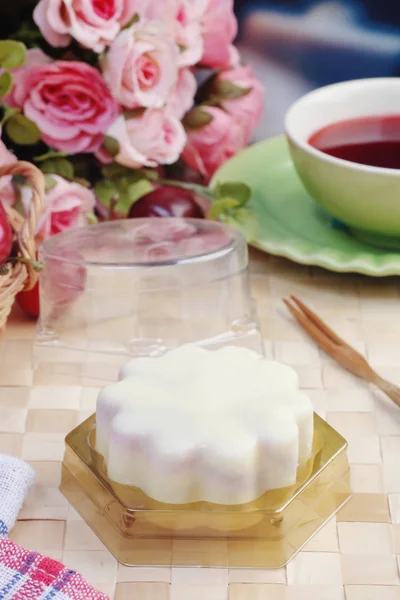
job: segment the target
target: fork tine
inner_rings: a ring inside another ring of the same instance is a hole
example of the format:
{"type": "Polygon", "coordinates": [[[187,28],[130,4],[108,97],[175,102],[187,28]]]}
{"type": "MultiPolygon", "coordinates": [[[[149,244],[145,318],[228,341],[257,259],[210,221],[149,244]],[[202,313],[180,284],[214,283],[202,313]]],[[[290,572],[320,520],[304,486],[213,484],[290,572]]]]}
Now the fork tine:
{"type": "Polygon", "coordinates": [[[290,296],[291,299],[303,312],[330,340],[338,345],[344,346],[348,346],[348,344],[334,332],[331,328],[300,300],[294,296],[290,296]]]}
{"type": "Polygon", "coordinates": [[[313,322],[304,314],[289,302],[287,299],[283,298],[283,301],[291,313],[292,315],[303,328],[324,352],[335,360],[336,360],[337,351],[337,345],[313,322]]]}

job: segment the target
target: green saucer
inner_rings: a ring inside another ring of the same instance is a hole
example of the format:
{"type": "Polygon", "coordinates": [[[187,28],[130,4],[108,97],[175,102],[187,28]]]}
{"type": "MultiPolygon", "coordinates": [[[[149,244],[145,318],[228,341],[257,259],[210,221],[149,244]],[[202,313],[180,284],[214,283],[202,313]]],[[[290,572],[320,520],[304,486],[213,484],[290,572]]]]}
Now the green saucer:
{"type": "Polygon", "coordinates": [[[376,277],[400,275],[400,252],[383,249],[365,244],[354,237],[343,227],[335,223],[331,216],[316,204],[304,188],[296,173],[290,157],[285,136],[280,136],[254,145],[244,150],[222,166],[213,177],[213,183],[227,181],[241,181],[250,185],[253,191],[252,206],[256,214],[259,225],[257,236],[250,244],[257,248],[274,255],[281,256],[302,264],[322,267],[335,272],[353,272],[376,277]]]}

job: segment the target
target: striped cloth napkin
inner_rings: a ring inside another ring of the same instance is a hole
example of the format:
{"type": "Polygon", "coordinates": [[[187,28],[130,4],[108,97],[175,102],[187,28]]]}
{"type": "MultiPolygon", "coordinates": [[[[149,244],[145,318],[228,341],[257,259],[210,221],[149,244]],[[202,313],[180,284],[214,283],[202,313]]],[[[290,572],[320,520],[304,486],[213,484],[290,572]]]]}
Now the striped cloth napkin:
{"type": "Polygon", "coordinates": [[[22,548],[6,537],[14,525],[29,488],[34,482],[35,476],[33,469],[25,463],[19,460],[8,456],[0,455],[0,600],[108,600],[107,596],[94,590],[78,573],[67,568],[60,563],[35,552],[31,552],[22,548]]]}

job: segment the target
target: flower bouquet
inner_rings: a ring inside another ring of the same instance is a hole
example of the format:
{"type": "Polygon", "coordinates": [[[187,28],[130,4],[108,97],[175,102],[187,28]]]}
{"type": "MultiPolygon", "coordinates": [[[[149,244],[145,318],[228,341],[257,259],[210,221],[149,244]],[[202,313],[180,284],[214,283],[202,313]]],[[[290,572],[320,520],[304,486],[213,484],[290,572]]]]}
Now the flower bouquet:
{"type": "MultiPolygon", "coordinates": [[[[232,44],[238,30],[232,0],[25,0],[19,0],[20,12],[15,26],[11,22],[6,41],[0,41],[0,89],[1,115],[0,165],[22,160],[31,162],[43,172],[46,184],[44,206],[35,233],[37,245],[53,234],[94,221],[128,217],[159,216],[209,217],[237,225],[251,238],[254,220],[247,206],[251,191],[240,181],[210,187],[209,182],[217,168],[248,143],[262,112],[262,88],[249,66],[241,66],[239,52],[232,44]]],[[[32,198],[32,191],[23,176],[0,180],[0,197],[3,204],[28,211],[32,198]]]]}

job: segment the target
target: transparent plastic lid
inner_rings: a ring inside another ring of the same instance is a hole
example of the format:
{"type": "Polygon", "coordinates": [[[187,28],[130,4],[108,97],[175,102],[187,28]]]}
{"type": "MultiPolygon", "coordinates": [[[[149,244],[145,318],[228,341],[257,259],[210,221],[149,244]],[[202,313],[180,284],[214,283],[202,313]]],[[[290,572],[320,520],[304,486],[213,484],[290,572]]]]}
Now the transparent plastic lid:
{"type": "Polygon", "coordinates": [[[50,259],[93,267],[123,268],[164,267],[180,264],[202,262],[224,262],[228,268],[228,273],[240,270],[247,265],[247,244],[239,232],[220,223],[198,219],[160,218],[143,219],[113,221],[63,233],[51,238],[44,243],[41,249],[41,257],[45,262],[50,259]]]}
{"type": "MultiPolygon", "coordinates": [[[[40,258],[45,265],[40,277],[40,316],[38,324],[37,343],[83,351],[86,356],[77,358],[78,364],[88,363],[95,364],[97,359],[88,355],[92,353],[119,353],[132,356],[145,355],[158,355],[170,348],[186,343],[197,343],[212,347],[240,341],[260,351],[262,345],[249,288],[247,243],[240,232],[221,223],[199,219],[148,218],[107,222],[59,234],[46,241],[40,249],[40,258]]],[[[72,358],[70,353],[58,359],[53,351],[44,359],[56,363],[72,358]]]]}

